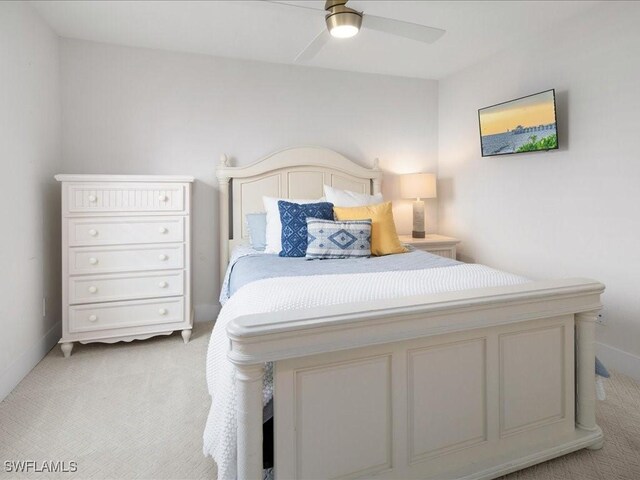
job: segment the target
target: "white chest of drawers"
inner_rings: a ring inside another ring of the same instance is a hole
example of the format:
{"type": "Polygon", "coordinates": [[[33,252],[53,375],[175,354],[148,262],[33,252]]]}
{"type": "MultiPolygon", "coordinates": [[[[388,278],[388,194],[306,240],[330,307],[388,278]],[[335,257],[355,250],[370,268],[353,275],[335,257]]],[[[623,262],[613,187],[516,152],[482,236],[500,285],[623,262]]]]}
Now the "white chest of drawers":
{"type": "Polygon", "coordinates": [[[63,314],[61,348],[66,358],[70,355],[74,343],[130,341],[168,334],[180,329],[185,343],[189,340],[193,323],[191,300],[191,189],[194,177],[177,176],[103,175],[57,175],[55,179],[62,183],[62,268],[63,314]]]}

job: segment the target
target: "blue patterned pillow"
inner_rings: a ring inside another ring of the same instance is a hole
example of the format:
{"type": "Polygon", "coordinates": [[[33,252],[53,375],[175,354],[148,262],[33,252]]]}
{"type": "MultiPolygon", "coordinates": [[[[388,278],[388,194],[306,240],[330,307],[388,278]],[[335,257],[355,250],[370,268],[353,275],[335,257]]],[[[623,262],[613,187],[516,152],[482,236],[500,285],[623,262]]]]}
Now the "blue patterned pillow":
{"type": "Polygon", "coordinates": [[[307,217],[311,217],[330,220],[333,220],[333,203],[324,202],[305,204],[300,204],[279,200],[278,205],[282,227],[281,237],[282,245],[282,251],[280,251],[279,256],[284,257],[305,257],[307,246],[307,217]]]}
{"type": "Polygon", "coordinates": [[[306,254],[307,259],[326,259],[362,257],[371,257],[371,227],[372,223],[371,219],[344,221],[331,221],[314,218],[307,218],[308,242],[306,254]]]}

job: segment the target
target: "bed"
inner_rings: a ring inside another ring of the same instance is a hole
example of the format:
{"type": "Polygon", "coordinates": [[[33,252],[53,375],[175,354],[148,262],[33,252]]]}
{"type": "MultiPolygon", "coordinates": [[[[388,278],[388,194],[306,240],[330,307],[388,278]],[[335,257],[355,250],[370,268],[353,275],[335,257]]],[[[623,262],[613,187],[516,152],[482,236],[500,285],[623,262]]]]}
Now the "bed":
{"type": "Polygon", "coordinates": [[[380,192],[381,170],[362,167],[333,151],[316,146],[285,149],[246,167],[230,167],[225,156],[217,171],[220,194],[220,277],[224,281],[223,306],[212,335],[207,360],[207,382],[213,399],[204,436],[205,452],[218,462],[219,478],[260,479],[263,474],[263,422],[266,405],[273,408],[275,479],[346,478],[408,479],[413,478],[493,478],[583,448],[601,448],[604,437],[595,420],[594,346],[596,321],[604,285],[588,278],[534,281],[478,265],[442,262],[431,255],[411,263],[417,268],[316,266],[320,271],[300,275],[285,267],[280,273],[261,275],[269,260],[241,249],[247,242],[245,214],[262,210],[262,196],[293,198],[320,198],[324,184],[363,193],[380,192]],[[248,281],[226,277],[231,251],[233,268],[243,264],[248,281]]]}

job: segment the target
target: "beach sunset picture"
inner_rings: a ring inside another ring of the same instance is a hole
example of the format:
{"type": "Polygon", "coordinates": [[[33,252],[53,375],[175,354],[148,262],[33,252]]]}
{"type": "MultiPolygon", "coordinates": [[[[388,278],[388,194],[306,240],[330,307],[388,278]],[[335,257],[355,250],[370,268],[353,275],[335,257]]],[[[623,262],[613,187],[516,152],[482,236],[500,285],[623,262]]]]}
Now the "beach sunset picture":
{"type": "Polygon", "coordinates": [[[557,149],[558,145],[556,128],[555,91],[550,90],[536,94],[485,108],[479,110],[480,131],[481,136],[482,156],[487,156],[557,149]]]}

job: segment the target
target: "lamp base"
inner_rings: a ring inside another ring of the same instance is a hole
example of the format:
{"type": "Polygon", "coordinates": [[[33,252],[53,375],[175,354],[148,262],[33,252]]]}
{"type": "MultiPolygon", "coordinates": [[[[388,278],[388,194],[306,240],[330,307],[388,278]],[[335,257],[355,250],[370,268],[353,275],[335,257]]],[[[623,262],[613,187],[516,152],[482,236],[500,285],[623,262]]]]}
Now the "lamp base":
{"type": "Polygon", "coordinates": [[[412,238],[425,238],[425,206],[423,201],[418,200],[413,202],[413,225],[412,238]]]}

